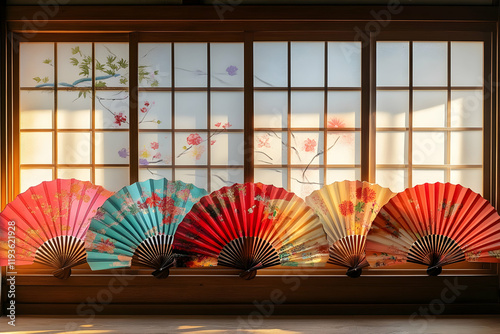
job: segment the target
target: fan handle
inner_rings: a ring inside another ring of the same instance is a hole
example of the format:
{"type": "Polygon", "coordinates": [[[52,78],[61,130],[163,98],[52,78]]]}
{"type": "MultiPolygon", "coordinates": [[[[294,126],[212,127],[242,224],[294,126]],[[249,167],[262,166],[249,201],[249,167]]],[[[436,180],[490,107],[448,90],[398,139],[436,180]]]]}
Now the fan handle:
{"type": "Polygon", "coordinates": [[[435,266],[429,266],[427,269],[427,274],[430,276],[437,276],[441,274],[442,270],[442,266],[438,266],[434,265],[435,266]]]}
{"type": "Polygon", "coordinates": [[[175,265],[176,261],[175,259],[171,260],[167,260],[168,262],[167,264],[163,263],[163,265],[159,268],[152,272],[152,274],[155,278],[160,279],[166,279],[169,275],[169,269],[175,265]]]}
{"type": "Polygon", "coordinates": [[[257,271],[257,270],[262,268],[264,267],[262,263],[261,262],[247,270],[243,271],[239,274],[240,277],[246,280],[250,280],[256,277],[257,271]]]}
{"type": "Polygon", "coordinates": [[[60,268],[54,271],[53,272],[53,276],[59,279],[64,280],[68,279],[70,276],[72,272],[71,267],[67,266],[67,267],[60,268]]]}
{"type": "Polygon", "coordinates": [[[362,268],[358,267],[351,267],[347,270],[346,274],[348,277],[353,278],[357,278],[361,276],[362,272],[362,268]]]}

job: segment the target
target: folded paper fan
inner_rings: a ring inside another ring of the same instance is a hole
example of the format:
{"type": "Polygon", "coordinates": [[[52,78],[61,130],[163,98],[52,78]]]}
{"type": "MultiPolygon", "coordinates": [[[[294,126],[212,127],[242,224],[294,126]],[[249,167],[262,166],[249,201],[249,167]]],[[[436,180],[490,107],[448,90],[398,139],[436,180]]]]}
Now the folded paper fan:
{"type": "Polygon", "coordinates": [[[496,211],[486,199],[469,189],[459,185],[437,183],[419,185],[405,190],[394,197],[384,206],[374,221],[367,239],[367,259],[373,267],[384,266],[408,262],[420,264],[428,266],[427,273],[433,276],[440,274],[444,265],[463,261],[476,262],[500,262],[500,217],[496,211]]]}
{"type": "Polygon", "coordinates": [[[279,265],[292,266],[320,266],[325,264],[328,252],[328,245],[325,234],[318,217],[298,196],[283,189],[259,183],[245,183],[222,188],[202,198],[193,207],[179,226],[174,243],[175,249],[217,258],[217,264],[242,270],[241,277],[248,279],[255,277],[257,269],[279,265]]]}
{"type": "Polygon", "coordinates": [[[8,204],[0,214],[0,228],[1,234],[0,241],[2,245],[0,249],[0,265],[5,266],[29,265],[34,262],[46,265],[56,269],[53,273],[56,278],[65,279],[71,275],[71,268],[77,265],[85,263],[86,257],[84,246],[84,240],[90,221],[97,209],[112,193],[99,186],[86,182],[73,179],[56,179],[30,188],[23,193],[17,196],[15,200],[8,204]]]}
{"type": "Polygon", "coordinates": [[[145,266],[155,269],[153,275],[158,278],[166,278],[169,274],[169,268],[176,264],[172,250],[172,244],[177,227],[184,217],[198,199],[208,193],[204,190],[185,182],[162,180],[149,180],[132,184],[121,189],[101,206],[90,225],[85,246],[87,250],[88,262],[92,270],[97,270],[126,267],[133,265],[145,266]]]}
{"type": "Polygon", "coordinates": [[[347,275],[351,277],[359,277],[364,267],[368,266],[365,256],[365,248],[366,236],[374,219],[382,206],[395,194],[388,189],[375,184],[358,181],[344,181],[333,183],[313,192],[306,198],[306,202],[319,216],[327,235],[330,246],[328,263],[330,263],[348,268],[347,275]]]}

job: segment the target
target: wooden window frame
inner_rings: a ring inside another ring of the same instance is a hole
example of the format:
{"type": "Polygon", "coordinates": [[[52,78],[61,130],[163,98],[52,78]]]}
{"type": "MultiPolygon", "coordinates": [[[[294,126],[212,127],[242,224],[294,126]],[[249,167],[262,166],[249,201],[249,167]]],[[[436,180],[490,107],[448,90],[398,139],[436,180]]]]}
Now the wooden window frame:
{"type": "MultiPolygon", "coordinates": [[[[245,180],[251,182],[253,153],[253,65],[247,56],[253,54],[252,41],[269,40],[281,40],[286,36],[293,36],[293,40],[337,40],[343,36],[352,36],[363,42],[361,68],[371,68],[362,72],[361,85],[361,140],[367,148],[361,151],[361,179],[374,182],[375,160],[374,149],[376,88],[375,83],[375,42],[384,38],[408,40],[422,38],[422,32],[446,41],[452,34],[460,34],[465,40],[480,33],[489,46],[490,56],[490,71],[485,71],[484,130],[486,159],[483,168],[486,183],[482,194],[500,209],[500,187],[497,183],[500,164],[498,153],[500,124],[498,114],[496,85],[498,70],[498,6],[423,6],[407,7],[380,31],[359,30],[376,21],[371,13],[388,9],[382,6],[267,6],[240,6],[222,19],[216,13],[203,6],[124,6],[118,7],[102,6],[98,12],[92,7],[70,6],[42,23],[30,19],[41,9],[36,6],[7,6],[3,42],[7,47],[2,59],[5,63],[2,82],[7,87],[2,92],[2,145],[2,166],[1,206],[14,199],[18,182],[19,151],[18,114],[19,107],[18,76],[19,61],[16,53],[20,40],[71,42],[128,41],[130,53],[137,53],[137,42],[215,40],[216,36],[225,35],[223,39],[244,41],[245,67],[244,91],[245,115],[245,180]]],[[[401,267],[368,270],[363,276],[382,291],[392,291],[384,284],[413,284],[438,290],[446,277],[475,276],[468,281],[477,290],[482,283],[491,286],[495,280],[497,293],[499,284],[498,265],[486,264],[474,269],[466,269],[458,265],[443,270],[443,279],[419,283],[424,270],[401,267]]],[[[206,276],[220,276],[210,278],[214,285],[227,283],[225,275],[234,275],[236,271],[229,269],[176,269],[171,278],[173,284],[196,284],[206,276]]],[[[360,288],[364,281],[346,281],[344,269],[303,269],[298,274],[309,278],[310,282],[320,283],[314,293],[321,294],[320,287],[327,287],[338,283],[360,288]]],[[[34,266],[19,270],[21,285],[51,284],[48,269],[34,266]]],[[[88,267],[83,266],[73,270],[77,284],[84,285],[85,278],[97,286],[107,285],[105,278],[114,274],[105,270],[95,277],[88,267]]],[[[268,269],[259,271],[263,284],[269,284],[290,273],[282,269],[268,269]]],[[[125,275],[140,275],[136,284],[146,284],[151,271],[138,268],[124,270],[125,275]]],[[[137,91],[130,94],[130,120],[137,123],[137,91]]],[[[496,303],[484,296],[478,303],[486,303],[482,310],[498,311],[498,296],[496,303]]],[[[354,300],[363,303],[374,303],[373,294],[365,298],[358,295],[354,300]]],[[[138,156],[138,145],[130,145],[131,156],[138,156]]],[[[130,160],[130,169],[138,171],[137,161],[130,160]]],[[[415,303],[430,301],[413,294],[415,303]]],[[[137,68],[138,62],[130,57],[130,68],[137,68]]],[[[130,182],[137,182],[138,174],[130,173],[130,182]]],[[[138,85],[131,72],[130,87],[138,85]]],[[[38,311],[26,304],[24,310],[38,311]]],[[[53,307],[62,313],[64,307],[53,307]]],[[[235,289],[246,284],[236,284],[235,289]]],[[[353,313],[360,310],[352,307],[353,313]]],[[[129,131],[137,131],[134,126],[129,131]]]]}

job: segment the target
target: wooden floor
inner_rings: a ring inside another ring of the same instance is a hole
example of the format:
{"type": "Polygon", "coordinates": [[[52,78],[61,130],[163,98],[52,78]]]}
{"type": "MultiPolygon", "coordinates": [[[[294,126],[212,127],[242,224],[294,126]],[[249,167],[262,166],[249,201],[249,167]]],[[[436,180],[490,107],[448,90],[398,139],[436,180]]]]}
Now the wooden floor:
{"type": "Polygon", "coordinates": [[[0,318],[0,333],[17,333],[32,334],[55,333],[90,334],[98,333],[111,334],[142,334],[197,333],[201,334],[224,333],[243,333],[296,334],[303,333],[388,334],[410,334],[417,333],[448,334],[500,334],[500,315],[490,316],[443,316],[439,317],[421,316],[412,318],[405,316],[282,316],[262,318],[253,313],[253,316],[126,316],[101,316],[93,318],[22,316],[16,318],[16,326],[12,327],[7,324],[8,319],[4,317],[0,318]]]}

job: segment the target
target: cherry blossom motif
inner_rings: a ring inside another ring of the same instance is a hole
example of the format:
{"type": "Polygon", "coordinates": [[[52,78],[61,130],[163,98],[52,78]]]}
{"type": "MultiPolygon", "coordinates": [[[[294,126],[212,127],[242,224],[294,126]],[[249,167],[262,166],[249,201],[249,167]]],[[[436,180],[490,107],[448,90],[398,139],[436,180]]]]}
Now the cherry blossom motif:
{"type": "Polygon", "coordinates": [[[206,149],[205,150],[205,146],[201,145],[197,145],[193,147],[193,155],[196,160],[200,160],[202,156],[206,149]]]}
{"type": "Polygon", "coordinates": [[[120,112],[120,113],[114,115],[115,121],[114,119],[114,123],[118,125],[119,126],[121,126],[121,124],[126,122],[126,116],[122,115],[124,114],[120,112]]]}
{"type": "Polygon", "coordinates": [[[345,123],[341,120],[337,118],[330,118],[327,125],[328,128],[343,128],[345,127],[345,123]]]}
{"type": "Polygon", "coordinates": [[[109,253],[110,254],[114,252],[115,246],[112,241],[109,240],[109,238],[105,240],[102,237],[100,241],[95,247],[95,249],[102,253],[105,252],[109,253]]]}
{"type": "Polygon", "coordinates": [[[237,75],[238,68],[236,66],[232,65],[230,65],[230,66],[226,68],[226,73],[227,71],[228,75],[233,76],[237,75]]]}
{"type": "Polygon", "coordinates": [[[227,123],[223,124],[222,127],[224,129],[226,129],[232,126],[228,121],[227,123]]]}
{"type": "Polygon", "coordinates": [[[348,201],[346,200],[339,204],[339,208],[342,215],[344,216],[348,216],[354,213],[354,203],[353,205],[352,201],[348,201]]]}
{"type": "Polygon", "coordinates": [[[222,123],[220,122],[216,123],[215,122],[215,127],[220,127],[222,123]]]}
{"type": "Polygon", "coordinates": [[[152,196],[147,198],[145,202],[149,207],[155,207],[159,206],[160,202],[161,200],[162,202],[162,198],[155,193],[153,193],[152,196]]]}
{"type": "Polygon", "coordinates": [[[151,143],[151,147],[153,150],[157,150],[159,147],[159,143],[157,142],[153,142],[151,143]]]}
{"type": "Polygon", "coordinates": [[[143,113],[145,113],[149,110],[145,107],[143,107],[139,110],[143,113]]]}
{"type": "Polygon", "coordinates": [[[182,208],[179,207],[175,205],[175,200],[171,197],[165,197],[158,203],[158,207],[161,213],[165,214],[168,213],[172,216],[178,215],[183,213],[182,208]]]}
{"type": "Polygon", "coordinates": [[[147,101],[144,102],[145,107],[149,107],[150,103],[147,101]]]}
{"type": "Polygon", "coordinates": [[[307,138],[304,142],[304,151],[309,152],[314,152],[315,149],[317,144],[315,140],[313,139],[307,138]]]}
{"type": "Polygon", "coordinates": [[[269,148],[271,147],[270,142],[270,138],[268,134],[265,134],[260,136],[257,138],[258,144],[257,142],[257,147],[260,148],[264,147],[269,148]]]}
{"type": "Polygon", "coordinates": [[[187,200],[189,197],[190,193],[190,189],[185,189],[178,191],[176,194],[176,196],[183,200],[187,200]]]}
{"type": "Polygon", "coordinates": [[[148,205],[147,204],[142,202],[138,200],[137,203],[138,208],[141,210],[146,210],[148,209],[148,205]]]}
{"type": "Polygon", "coordinates": [[[193,133],[195,134],[190,134],[187,138],[187,143],[190,145],[198,145],[203,141],[201,137],[198,133],[193,133]]]}
{"type": "Polygon", "coordinates": [[[153,159],[161,159],[161,153],[159,152],[153,156],[153,159]]]}
{"type": "Polygon", "coordinates": [[[211,140],[210,145],[214,145],[216,142],[216,140],[211,140]]]}

